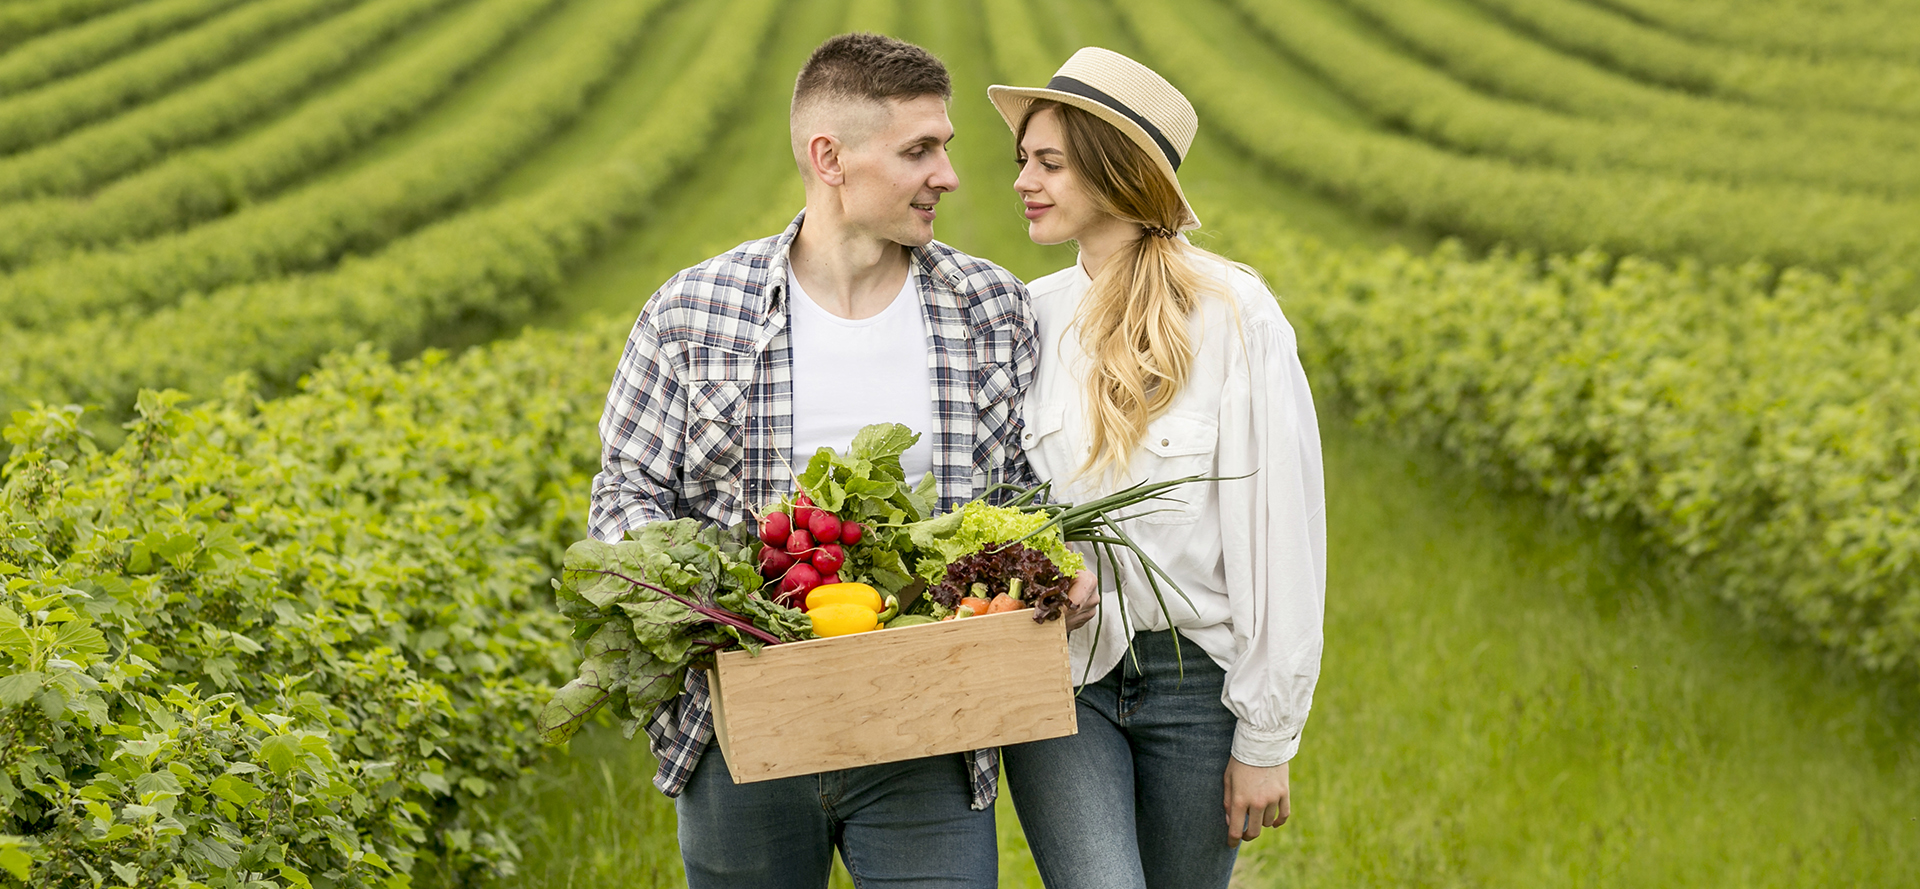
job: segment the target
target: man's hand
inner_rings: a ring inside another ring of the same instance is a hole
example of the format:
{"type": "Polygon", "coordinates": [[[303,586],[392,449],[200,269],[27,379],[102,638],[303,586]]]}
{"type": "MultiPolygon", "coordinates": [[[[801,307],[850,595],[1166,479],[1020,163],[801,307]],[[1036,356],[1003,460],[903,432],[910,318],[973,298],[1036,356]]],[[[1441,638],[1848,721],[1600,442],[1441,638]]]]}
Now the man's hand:
{"type": "Polygon", "coordinates": [[[1236,846],[1241,842],[1253,840],[1259,836],[1263,827],[1280,827],[1290,816],[1290,794],[1288,764],[1269,767],[1250,766],[1230,757],[1224,776],[1224,801],[1229,845],[1236,846]]]}
{"type": "Polygon", "coordinates": [[[1077,629],[1095,616],[1100,598],[1096,577],[1091,571],[1081,570],[1073,579],[1067,595],[1068,607],[1064,613],[1068,631],[1077,629]]]}

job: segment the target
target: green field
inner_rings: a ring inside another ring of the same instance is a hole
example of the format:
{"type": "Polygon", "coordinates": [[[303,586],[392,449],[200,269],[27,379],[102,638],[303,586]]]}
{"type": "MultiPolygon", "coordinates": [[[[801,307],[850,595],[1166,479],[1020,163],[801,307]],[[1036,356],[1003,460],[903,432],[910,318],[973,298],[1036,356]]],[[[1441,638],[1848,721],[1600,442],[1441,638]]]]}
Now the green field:
{"type": "MultiPolygon", "coordinates": [[[[848,0],[24,0],[0,6],[0,408],[15,412],[0,487],[0,885],[405,885],[679,885],[670,805],[649,787],[645,746],[596,729],[560,753],[536,743],[529,718],[578,657],[545,593],[561,547],[580,536],[597,413],[625,329],[671,272],[786,224],[802,201],[784,133],[787,98],[799,63],[827,35],[869,28],[925,44],[953,69],[958,191],[943,200],[938,237],[1031,278],[1072,262],[1070,249],[1032,246],[1016,213],[1011,137],[984,97],[987,84],[1039,82],[1077,46],[1105,45],[1150,63],[1195,99],[1203,127],[1181,176],[1211,245],[1265,273],[1295,326],[1323,414],[1330,513],[1327,659],[1295,778],[1295,821],[1244,852],[1237,885],[1895,886],[1920,867],[1920,461],[1920,265],[1920,4],[1853,0],[1679,3],[1668,0],[977,0],[933,4],[848,0]]],[[[1003,884],[1038,886],[1007,800],[1001,802],[1003,884]]]]}

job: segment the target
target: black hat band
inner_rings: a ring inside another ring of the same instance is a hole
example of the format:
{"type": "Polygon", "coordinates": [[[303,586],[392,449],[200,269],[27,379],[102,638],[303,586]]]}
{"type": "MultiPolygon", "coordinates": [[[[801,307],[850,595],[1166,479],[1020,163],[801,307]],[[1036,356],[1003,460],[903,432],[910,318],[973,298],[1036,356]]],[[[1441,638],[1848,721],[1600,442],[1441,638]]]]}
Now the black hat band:
{"type": "Polygon", "coordinates": [[[1049,81],[1047,89],[1068,93],[1092,100],[1122,115],[1138,125],[1149,135],[1162,151],[1174,170],[1178,170],[1181,164],[1181,157],[1169,140],[1163,135],[1159,128],[1124,104],[1105,93],[1079,80],[1064,76],[1055,76],[1049,81]]]}

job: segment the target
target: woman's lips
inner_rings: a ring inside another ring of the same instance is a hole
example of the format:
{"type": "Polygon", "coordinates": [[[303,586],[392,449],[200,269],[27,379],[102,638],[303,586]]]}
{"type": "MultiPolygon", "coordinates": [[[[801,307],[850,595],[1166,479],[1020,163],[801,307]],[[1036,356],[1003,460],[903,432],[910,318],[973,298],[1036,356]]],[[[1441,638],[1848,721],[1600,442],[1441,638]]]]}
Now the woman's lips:
{"type": "Polygon", "coordinates": [[[1052,208],[1053,205],[1041,205],[1025,204],[1024,216],[1030,221],[1036,220],[1042,215],[1052,208]]]}

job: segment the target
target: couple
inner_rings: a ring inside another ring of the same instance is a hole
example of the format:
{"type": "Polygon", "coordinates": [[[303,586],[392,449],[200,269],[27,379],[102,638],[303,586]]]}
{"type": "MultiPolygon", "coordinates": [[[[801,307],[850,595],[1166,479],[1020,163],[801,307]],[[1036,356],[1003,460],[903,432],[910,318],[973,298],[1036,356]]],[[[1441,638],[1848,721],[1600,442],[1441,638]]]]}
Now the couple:
{"type": "Polygon", "coordinates": [[[601,423],[603,469],[593,482],[591,533],[610,542],[646,522],[690,516],[729,525],[792,490],[788,464],[822,446],[842,447],[866,424],[896,421],[925,434],[901,460],[911,478],[933,472],[944,509],[981,494],[993,483],[1052,479],[1056,496],[1080,502],[1137,481],[1201,474],[1234,478],[1186,487],[1174,509],[1127,520],[1131,535],[1178,583],[1192,604],[1169,594],[1170,628],[1135,562],[1076,578],[1068,621],[1079,718],[1076,736],[1021,745],[749,784],[733,784],[713,738],[704,674],[690,673],[687,692],[647,724],[661,790],[676,798],[681,849],[691,887],[824,887],[836,847],[858,886],[995,887],[998,874],[994,815],[1000,755],[1023,828],[1048,887],[1225,887],[1238,845],[1289,817],[1288,773],[1318,674],[1324,580],[1324,514],[1317,425],[1292,331],[1259,277],[1187,243],[1181,232],[1199,227],[1176,176],[1198,121],[1185,97],[1149,69],[1109,50],[1079,50],[1045,88],[993,87],[988,94],[1016,135],[1017,191],[1036,243],[1077,243],[1079,263],[1026,286],[1003,269],[932,240],[938,200],[960,184],[948,158],[950,81],[943,64],[919,47],[874,34],[847,34],[822,43],[799,73],[791,108],[791,145],[806,188],[806,208],[780,235],[748,243],[674,276],[645,305],[620,361],[601,423]],[[1175,630],[1187,655],[1176,664],[1175,630]]]}

